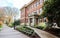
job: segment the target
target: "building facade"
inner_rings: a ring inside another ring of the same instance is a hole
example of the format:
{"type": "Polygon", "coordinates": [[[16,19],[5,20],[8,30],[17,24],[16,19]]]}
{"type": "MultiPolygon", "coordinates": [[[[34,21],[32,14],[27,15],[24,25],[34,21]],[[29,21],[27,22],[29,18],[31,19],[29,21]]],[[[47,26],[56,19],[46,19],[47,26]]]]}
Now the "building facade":
{"type": "Polygon", "coordinates": [[[27,4],[23,7],[21,9],[21,21],[22,23],[26,23],[28,25],[35,26],[33,25],[38,25],[40,21],[39,17],[43,12],[42,8],[43,6],[44,0],[32,0],[31,2],[27,4]]]}
{"type": "Polygon", "coordinates": [[[27,23],[26,19],[27,21],[27,16],[26,7],[24,6],[21,10],[21,19],[20,19],[22,24],[23,24],[27,23]]]}

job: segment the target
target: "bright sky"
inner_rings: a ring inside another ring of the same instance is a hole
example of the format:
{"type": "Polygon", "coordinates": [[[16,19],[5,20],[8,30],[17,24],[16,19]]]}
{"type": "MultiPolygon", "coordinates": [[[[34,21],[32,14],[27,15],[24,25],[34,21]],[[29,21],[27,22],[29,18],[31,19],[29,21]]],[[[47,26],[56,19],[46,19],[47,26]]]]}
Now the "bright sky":
{"type": "Polygon", "coordinates": [[[31,1],[32,0],[0,0],[0,7],[8,6],[11,7],[15,7],[20,9],[23,5],[31,1]]]}
{"type": "MultiPolygon", "coordinates": [[[[11,7],[15,7],[19,9],[23,6],[31,1],[32,0],[0,0],[0,7],[4,7],[8,6],[11,7]]],[[[20,13],[18,17],[19,19],[20,17],[20,13]]]]}

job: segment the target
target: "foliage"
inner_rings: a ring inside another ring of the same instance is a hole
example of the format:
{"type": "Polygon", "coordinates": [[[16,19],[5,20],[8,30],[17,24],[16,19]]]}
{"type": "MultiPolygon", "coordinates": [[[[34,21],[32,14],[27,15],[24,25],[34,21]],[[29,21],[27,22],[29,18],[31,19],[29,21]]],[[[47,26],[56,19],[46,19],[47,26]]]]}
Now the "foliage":
{"type": "Polygon", "coordinates": [[[20,25],[20,20],[17,20],[13,23],[9,24],[9,27],[14,27],[18,25],[20,25]]]}
{"type": "Polygon", "coordinates": [[[14,22],[13,25],[20,25],[20,20],[18,20],[14,22]]]}
{"type": "Polygon", "coordinates": [[[13,27],[14,26],[12,22],[10,25],[9,23],[9,27],[13,27]]]}
{"type": "Polygon", "coordinates": [[[2,25],[0,25],[0,32],[2,28],[2,25]]]}
{"type": "Polygon", "coordinates": [[[2,28],[2,25],[0,25],[0,28],[2,28]]]}
{"type": "Polygon", "coordinates": [[[43,9],[44,12],[46,17],[48,17],[49,22],[51,23],[55,20],[59,27],[60,22],[59,18],[60,20],[60,0],[46,0],[44,4],[43,9]]]}
{"type": "Polygon", "coordinates": [[[47,24],[45,23],[39,23],[39,26],[35,27],[42,30],[43,30],[47,28],[47,24]]]}
{"type": "Polygon", "coordinates": [[[19,9],[18,8],[14,8],[13,6],[13,8],[9,7],[4,7],[3,10],[3,14],[4,12],[7,16],[11,15],[9,16],[13,15],[14,16],[18,15],[19,11],[19,9]]]}
{"type": "Polygon", "coordinates": [[[21,27],[16,28],[17,30],[23,33],[28,35],[32,35],[34,32],[35,31],[25,26],[21,26],[21,27]]]}

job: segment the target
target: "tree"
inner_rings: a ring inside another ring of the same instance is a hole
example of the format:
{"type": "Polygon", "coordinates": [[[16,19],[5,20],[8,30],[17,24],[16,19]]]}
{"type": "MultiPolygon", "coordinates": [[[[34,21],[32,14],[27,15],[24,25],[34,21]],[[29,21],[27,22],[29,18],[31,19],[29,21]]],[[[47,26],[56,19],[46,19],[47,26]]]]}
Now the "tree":
{"type": "Polygon", "coordinates": [[[20,25],[20,20],[18,20],[14,22],[14,25],[20,25]]]}
{"type": "Polygon", "coordinates": [[[13,23],[14,27],[15,30],[15,26],[20,25],[20,20],[18,20],[13,23]]]}
{"type": "Polygon", "coordinates": [[[48,19],[50,23],[55,22],[59,25],[57,26],[60,26],[60,0],[46,0],[44,3],[43,10],[45,14],[44,14],[47,18],[48,16],[48,19]]]}

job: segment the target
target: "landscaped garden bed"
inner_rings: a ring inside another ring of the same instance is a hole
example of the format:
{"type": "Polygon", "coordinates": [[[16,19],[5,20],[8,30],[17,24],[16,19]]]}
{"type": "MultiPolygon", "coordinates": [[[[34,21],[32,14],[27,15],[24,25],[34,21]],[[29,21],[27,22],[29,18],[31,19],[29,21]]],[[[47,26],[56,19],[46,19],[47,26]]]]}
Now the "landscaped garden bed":
{"type": "Polygon", "coordinates": [[[19,27],[15,29],[23,33],[28,35],[32,35],[34,32],[35,31],[27,27],[23,26],[21,27],[19,27]]]}
{"type": "Polygon", "coordinates": [[[2,28],[2,25],[0,25],[0,32],[2,28]]]}
{"type": "Polygon", "coordinates": [[[60,29],[56,28],[49,28],[51,29],[46,29],[45,31],[57,36],[60,37],[60,29]]]}
{"type": "Polygon", "coordinates": [[[2,28],[2,25],[0,25],[0,28],[2,28]]]}
{"type": "Polygon", "coordinates": [[[15,29],[27,35],[31,38],[41,38],[34,32],[35,31],[25,26],[22,26],[15,29]]]}
{"type": "Polygon", "coordinates": [[[8,27],[12,27],[10,28],[14,27],[13,23],[12,23],[8,25],[10,26],[8,27]]]}
{"type": "Polygon", "coordinates": [[[46,23],[40,23],[40,24],[33,27],[37,28],[41,30],[44,30],[48,27],[46,23]]]}

